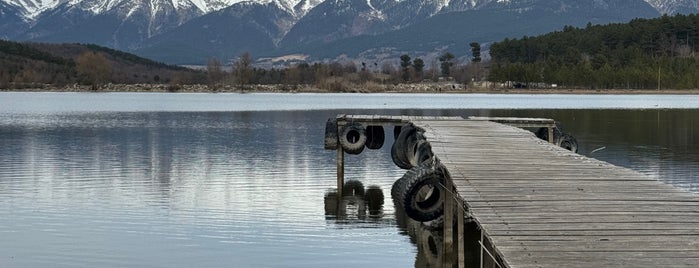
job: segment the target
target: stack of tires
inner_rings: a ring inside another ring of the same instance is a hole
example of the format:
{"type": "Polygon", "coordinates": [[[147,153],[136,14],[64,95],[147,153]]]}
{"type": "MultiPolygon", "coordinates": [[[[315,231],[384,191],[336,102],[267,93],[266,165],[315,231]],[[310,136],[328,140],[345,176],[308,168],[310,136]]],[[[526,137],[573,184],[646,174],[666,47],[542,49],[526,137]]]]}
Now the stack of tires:
{"type": "Polygon", "coordinates": [[[407,124],[398,129],[401,131],[396,136],[395,141],[391,149],[391,156],[394,164],[403,169],[409,169],[434,160],[434,155],[432,152],[431,145],[426,140],[424,136],[424,130],[411,124],[407,124]]]}
{"type": "Polygon", "coordinates": [[[397,207],[403,210],[408,217],[420,222],[432,221],[443,215],[443,206],[445,194],[445,181],[448,177],[447,170],[434,155],[429,142],[425,139],[423,130],[411,124],[406,124],[401,127],[391,150],[392,159],[397,166],[408,170],[403,176],[394,183],[391,192],[392,197],[397,207]]]}
{"type": "MultiPolygon", "coordinates": [[[[577,153],[578,151],[578,145],[577,141],[575,137],[568,133],[563,132],[558,126],[553,129],[553,138],[554,144],[572,152],[577,153]]],[[[543,127],[536,130],[536,136],[541,139],[547,141],[549,140],[548,128],[543,127]]]]}

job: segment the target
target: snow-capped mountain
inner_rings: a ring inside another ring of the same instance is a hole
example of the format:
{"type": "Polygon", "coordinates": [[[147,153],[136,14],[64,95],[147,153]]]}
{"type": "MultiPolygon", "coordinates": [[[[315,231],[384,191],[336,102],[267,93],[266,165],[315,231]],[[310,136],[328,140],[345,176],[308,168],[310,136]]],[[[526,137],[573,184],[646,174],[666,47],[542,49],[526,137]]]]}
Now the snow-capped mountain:
{"type": "Polygon", "coordinates": [[[4,2],[0,2],[0,39],[9,39],[20,34],[24,32],[28,29],[28,25],[24,20],[21,9],[13,5],[10,5],[4,2]]]}
{"type": "Polygon", "coordinates": [[[71,42],[94,43],[124,50],[132,50],[140,47],[144,41],[180,26],[192,19],[233,6],[241,7],[247,5],[273,6],[292,14],[294,18],[292,22],[284,21],[284,34],[301,17],[322,1],[320,0],[252,0],[248,1],[234,0],[0,0],[0,18],[2,23],[0,37],[6,38],[47,42],[71,42]]]}
{"type": "Polygon", "coordinates": [[[298,19],[293,8],[283,7],[273,2],[262,4],[247,2],[241,2],[229,7],[192,20],[176,29],[150,39],[143,43],[136,52],[157,59],[178,62],[204,62],[213,57],[223,60],[229,59],[243,51],[247,51],[255,53],[261,51],[273,51],[278,48],[279,42],[298,19]]]}
{"type": "Polygon", "coordinates": [[[267,56],[285,53],[315,53],[327,45],[340,44],[347,50],[360,51],[380,50],[387,47],[398,49],[410,42],[410,48],[421,47],[428,49],[448,46],[442,41],[449,39],[453,43],[466,37],[432,35],[438,32],[459,33],[482,21],[489,21],[493,26],[486,25],[474,30],[484,38],[472,41],[487,41],[502,37],[518,37],[517,33],[536,33],[560,28],[567,24],[623,22],[636,17],[652,17],[664,13],[699,13],[699,2],[695,0],[430,0],[0,0],[0,38],[35,41],[93,43],[137,53],[160,60],[181,63],[205,60],[210,57],[229,58],[244,51],[267,56]],[[536,17],[537,24],[510,19],[524,14],[536,17]],[[441,40],[426,40],[420,36],[430,36],[441,40]],[[415,35],[405,40],[403,32],[415,35]],[[519,25],[505,25],[502,21],[510,21],[519,25]]]}
{"type": "Polygon", "coordinates": [[[695,0],[646,0],[647,2],[662,14],[682,14],[699,13],[699,1],[695,0]]]}
{"type": "Polygon", "coordinates": [[[81,0],[65,1],[54,7],[40,13],[30,24],[30,30],[18,37],[23,39],[52,42],[70,42],[93,43],[126,50],[135,48],[141,42],[149,38],[177,27],[191,19],[203,15],[202,11],[189,1],[184,2],[176,0],[81,0]]]}
{"type": "MultiPolygon", "coordinates": [[[[41,13],[58,7],[65,4],[72,6],[83,6],[85,11],[89,11],[95,15],[108,12],[115,7],[122,5],[126,2],[139,2],[128,0],[3,0],[0,2],[20,9],[21,16],[30,21],[36,19],[41,13]]],[[[307,11],[323,0],[169,0],[165,1],[149,0],[151,6],[154,6],[156,10],[160,4],[165,4],[173,7],[177,10],[184,9],[188,9],[193,6],[200,10],[202,14],[205,14],[223,9],[231,6],[237,3],[246,1],[264,4],[271,2],[276,2],[281,6],[294,7],[302,2],[307,2],[302,6],[307,11]]]]}
{"type": "Polygon", "coordinates": [[[56,6],[60,3],[60,0],[3,0],[3,2],[9,5],[16,7],[20,11],[19,15],[26,19],[31,19],[35,17],[39,14],[44,11],[52,8],[56,6]]]}

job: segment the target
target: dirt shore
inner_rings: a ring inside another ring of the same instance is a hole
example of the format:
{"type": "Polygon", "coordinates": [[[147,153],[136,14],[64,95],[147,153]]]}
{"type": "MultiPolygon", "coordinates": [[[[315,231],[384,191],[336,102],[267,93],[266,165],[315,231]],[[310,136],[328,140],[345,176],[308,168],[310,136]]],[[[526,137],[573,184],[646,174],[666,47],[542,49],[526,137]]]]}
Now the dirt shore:
{"type": "Polygon", "coordinates": [[[351,85],[338,89],[331,90],[320,88],[310,85],[250,85],[243,87],[228,85],[179,85],[157,84],[108,84],[94,91],[91,86],[82,85],[58,86],[46,85],[16,89],[0,89],[5,92],[138,92],[160,92],[183,93],[431,93],[492,94],[688,94],[692,95],[699,94],[699,89],[687,89],[683,90],[673,89],[650,90],[646,89],[520,89],[494,88],[470,88],[455,84],[404,84],[390,85],[372,84],[364,86],[351,85]]]}

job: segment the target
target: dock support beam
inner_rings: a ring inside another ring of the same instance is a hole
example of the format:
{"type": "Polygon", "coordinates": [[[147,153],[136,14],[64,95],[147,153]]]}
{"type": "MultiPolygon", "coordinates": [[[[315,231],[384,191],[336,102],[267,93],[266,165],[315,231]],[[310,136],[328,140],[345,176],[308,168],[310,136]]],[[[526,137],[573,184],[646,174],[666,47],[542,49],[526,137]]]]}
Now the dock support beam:
{"type": "Polygon", "coordinates": [[[465,256],[464,221],[465,214],[463,205],[460,199],[456,202],[457,208],[457,258],[458,268],[465,268],[465,256]]]}
{"type": "Polygon", "coordinates": [[[554,129],[555,125],[553,126],[548,126],[548,142],[552,144],[554,144],[554,129]]]}
{"type": "Polygon", "coordinates": [[[444,187],[445,187],[444,191],[445,195],[444,200],[444,217],[443,234],[444,238],[443,243],[444,253],[442,263],[443,261],[443,267],[452,267],[454,259],[453,227],[454,221],[454,195],[452,192],[453,187],[453,183],[450,178],[446,178],[444,187]]]}

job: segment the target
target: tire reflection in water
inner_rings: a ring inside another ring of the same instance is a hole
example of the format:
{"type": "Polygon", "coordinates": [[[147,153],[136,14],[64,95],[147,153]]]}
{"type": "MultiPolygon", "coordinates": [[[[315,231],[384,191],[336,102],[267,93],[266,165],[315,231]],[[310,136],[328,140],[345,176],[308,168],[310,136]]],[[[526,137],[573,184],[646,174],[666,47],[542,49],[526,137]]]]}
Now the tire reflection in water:
{"type": "MultiPolygon", "coordinates": [[[[365,188],[360,181],[350,180],[343,185],[343,193],[340,197],[335,189],[329,190],[324,197],[325,215],[327,220],[340,226],[353,226],[357,228],[366,228],[368,223],[388,224],[397,226],[400,234],[407,236],[412,244],[416,246],[417,252],[415,259],[415,267],[458,267],[455,258],[447,261],[447,266],[443,263],[445,256],[443,229],[444,221],[442,216],[435,220],[423,223],[410,219],[400,207],[394,204],[395,208],[395,219],[385,217],[384,210],[384,194],[381,188],[373,185],[365,188]]],[[[466,267],[479,265],[479,256],[480,248],[478,241],[480,234],[475,224],[467,222],[464,227],[465,235],[465,247],[464,252],[466,267]]]]}
{"type": "MultiPolygon", "coordinates": [[[[435,220],[423,223],[413,220],[409,217],[400,209],[396,206],[395,216],[397,226],[399,227],[400,233],[409,237],[411,243],[415,244],[418,250],[415,261],[415,267],[458,267],[457,257],[455,256],[448,258],[445,257],[444,237],[443,233],[444,225],[444,220],[443,216],[435,220]]],[[[480,267],[480,233],[475,222],[464,221],[464,261],[465,267],[480,267]]],[[[485,258],[483,267],[497,267],[495,263],[489,259],[485,258]]],[[[455,245],[457,244],[456,223],[455,219],[453,228],[454,232],[453,240],[455,245]]],[[[454,251],[458,250],[455,246],[454,251]]]]}
{"type": "Polygon", "coordinates": [[[367,220],[374,221],[385,221],[383,208],[384,202],[384,194],[380,187],[372,185],[366,188],[360,181],[350,180],[344,184],[342,196],[338,197],[338,192],[334,189],[327,192],[324,198],[326,220],[334,220],[339,224],[365,223],[367,220]]]}

